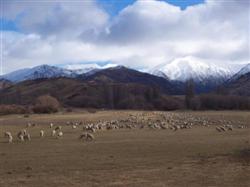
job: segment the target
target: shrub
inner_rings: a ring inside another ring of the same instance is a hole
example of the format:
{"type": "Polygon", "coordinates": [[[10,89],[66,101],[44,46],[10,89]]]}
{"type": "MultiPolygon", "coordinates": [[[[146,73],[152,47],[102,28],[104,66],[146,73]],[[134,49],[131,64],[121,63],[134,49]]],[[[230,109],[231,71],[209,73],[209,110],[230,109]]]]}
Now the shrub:
{"type": "Polygon", "coordinates": [[[0,105],[0,115],[16,114],[24,114],[29,112],[29,111],[26,107],[18,105],[0,105]]]}
{"type": "Polygon", "coordinates": [[[55,98],[49,95],[43,95],[45,96],[41,96],[36,99],[36,102],[34,107],[33,108],[34,113],[53,113],[58,112],[60,108],[60,104],[58,100],[55,98]]]}

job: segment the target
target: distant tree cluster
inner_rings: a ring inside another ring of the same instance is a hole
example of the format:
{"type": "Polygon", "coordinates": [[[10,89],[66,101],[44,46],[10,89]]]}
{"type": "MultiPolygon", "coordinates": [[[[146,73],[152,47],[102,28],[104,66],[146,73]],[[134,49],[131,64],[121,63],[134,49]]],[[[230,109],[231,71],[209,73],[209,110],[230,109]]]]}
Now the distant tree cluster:
{"type": "Polygon", "coordinates": [[[180,102],[173,97],[172,96],[168,96],[162,93],[159,89],[153,87],[138,85],[140,84],[100,84],[98,85],[93,85],[93,87],[88,87],[82,91],[80,95],[74,95],[69,98],[67,98],[66,105],[77,107],[86,108],[95,108],[118,109],[142,109],[151,110],[155,109],[162,110],[174,110],[180,108],[180,102]]]}

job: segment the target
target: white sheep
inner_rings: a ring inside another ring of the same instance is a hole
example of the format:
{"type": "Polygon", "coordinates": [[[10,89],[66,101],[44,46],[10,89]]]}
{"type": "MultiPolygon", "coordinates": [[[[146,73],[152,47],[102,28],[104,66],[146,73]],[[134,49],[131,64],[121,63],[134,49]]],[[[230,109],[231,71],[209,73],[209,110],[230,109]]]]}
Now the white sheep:
{"type": "Polygon", "coordinates": [[[54,137],[56,134],[56,130],[52,130],[52,134],[50,134],[54,137]]]}
{"type": "Polygon", "coordinates": [[[42,130],[40,130],[40,137],[44,137],[45,132],[42,130]]]}
{"type": "Polygon", "coordinates": [[[11,143],[13,142],[13,137],[10,132],[5,132],[4,135],[6,137],[8,137],[8,142],[11,143]]]}
{"type": "Polygon", "coordinates": [[[54,124],[52,123],[50,123],[50,128],[53,128],[54,124]]]}
{"type": "Polygon", "coordinates": [[[24,137],[27,133],[26,129],[24,129],[20,131],[17,133],[17,138],[21,141],[23,142],[24,141],[24,137]]]}
{"type": "Polygon", "coordinates": [[[4,137],[8,137],[11,136],[11,133],[7,131],[7,132],[4,133],[4,137]]]}
{"type": "Polygon", "coordinates": [[[63,132],[61,130],[59,133],[58,131],[57,138],[59,138],[63,136],[63,132]]]}

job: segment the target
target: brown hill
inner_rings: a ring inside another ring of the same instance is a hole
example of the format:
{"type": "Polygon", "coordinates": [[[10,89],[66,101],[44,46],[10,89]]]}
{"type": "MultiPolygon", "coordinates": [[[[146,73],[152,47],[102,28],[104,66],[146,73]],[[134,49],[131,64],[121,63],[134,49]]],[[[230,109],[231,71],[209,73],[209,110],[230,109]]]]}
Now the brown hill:
{"type": "Polygon", "coordinates": [[[11,82],[5,79],[0,79],[0,90],[11,86],[13,84],[11,82]]]}
{"type": "Polygon", "coordinates": [[[87,76],[82,76],[77,79],[65,78],[41,79],[25,81],[4,89],[0,91],[0,103],[5,104],[18,104],[27,105],[34,104],[35,99],[39,96],[48,94],[58,99],[65,106],[80,107],[111,108],[147,109],[173,109],[178,108],[179,104],[178,100],[166,95],[171,93],[175,93],[175,87],[169,82],[162,78],[139,72],[121,67],[123,68],[113,68],[97,72],[96,74],[86,77],[87,76]]]}

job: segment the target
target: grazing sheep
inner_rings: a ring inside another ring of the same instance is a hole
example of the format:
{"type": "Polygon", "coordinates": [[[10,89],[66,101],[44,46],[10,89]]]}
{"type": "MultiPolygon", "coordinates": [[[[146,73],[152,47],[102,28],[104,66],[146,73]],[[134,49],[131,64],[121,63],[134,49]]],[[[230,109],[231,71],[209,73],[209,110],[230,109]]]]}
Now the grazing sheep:
{"type": "Polygon", "coordinates": [[[61,126],[57,126],[55,129],[55,131],[60,130],[63,128],[61,126]]]}
{"type": "Polygon", "coordinates": [[[228,130],[224,127],[222,126],[220,127],[222,131],[224,131],[228,130]]]}
{"type": "Polygon", "coordinates": [[[61,130],[59,133],[58,131],[57,138],[59,138],[63,136],[63,132],[61,130]]]}
{"type": "Polygon", "coordinates": [[[53,136],[53,138],[56,134],[56,130],[52,130],[52,132],[51,136],[53,136]]]}
{"type": "Polygon", "coordinates": [[[220,132],[222,131],[220,127],[217,126],[216,129],[219,133],[220,132]]]}
{"type": "Polygon", "coordinates": [[[29,133],[28,133],[23,136],[24,138],[24,140],[31,141],[31,137],[29,133]]]}
{"type": "Polygon", "coordinates": [[[17,135],[17,137],[22,143],[24,140],[24,135],[21,130],[17,135]]]}
{"type": "Polygon", "coordinates": [[[13,142],[13,137],[11,136],[8,137],[8,142],[11,143],[13,142]]]}
{"type": "Polygon", "coordinates": [[[10,132],[6,132],[5,131],[4,136],[8,138],[8,143],[12,143],[13,141],[13,137],[10,132]]]}
{"type": "Polygon", "coordinates": [[[72,129],[76,129],[78,127],[76,125],[72,125],[72,129]]]}
{"type": "Polygon", "coordinates": [[[8,137],[11,136],[11,133],[7,131],[7,132],[4,133],[4,137],[8,137]]]}
{"type": "Polygon", "coordinates": [[[17,137],[22,143],[24,141],[24,137],[27,133],[26,129],[24,129],[20,131],[17,133],[17,137]]]}
{"type": "Polygon", "coordinates": [[[82,139],[88,141],[89,140],[90,141],[94,140],[94,135],[90,133],[84,132],[86,133],[81,134],[79,138],[80,139],[82,139]]]}
{"type": "Polygon", "coordinates": [[[42,130],[40,130],[40,137],[44,137],[45,132],[42,130]]]}
{"type": "Polygon", "coordinates": [[[50,123],[50,128],[53,128],[54,124],[52,123],[50,123]]]}

